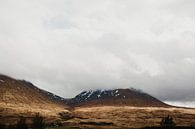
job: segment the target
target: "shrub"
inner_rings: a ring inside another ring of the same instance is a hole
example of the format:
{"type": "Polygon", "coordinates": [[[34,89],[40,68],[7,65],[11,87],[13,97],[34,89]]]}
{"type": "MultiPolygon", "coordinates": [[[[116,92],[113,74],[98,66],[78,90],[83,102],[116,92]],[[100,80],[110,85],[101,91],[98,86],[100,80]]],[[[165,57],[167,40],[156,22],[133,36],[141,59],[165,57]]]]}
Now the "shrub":
{"type": "Polygon", "coordinates": [[[7,129],[16,129],[16,126],[14,125],[9,125],[8,124],[7,129]]]}
{"type": "Polygon", "coordinates": [[[39,113],[37,113],[33,119],[32,128],[35,129],[45,129],[45,124],[43,120],[44,120],[42,116],[41,117],[39,113]]]}
{"type": "Polygon", "coordinates": [[[19,121],[17,122],[16,129],[28,129],[28,127],[26,123],[26,119],[22,117],[21,117],[19,121]]]}
{"type": "Polygon", "coordinates": [[[0,124],[0,129],[5,129],[7,127],[3,124],[0,124]]]}
{"type": "Polygon", "coordinates": [[[175,123],[173,120],[173,118],[168,115],[168,116],[162,119],[161,124],[160,122],[161,127],[170,128],[175,127],[176,124],[175,123]]]}
{"type": "Polygon", "coordinates": [[[66,112],[61,112],[59,113],[60,117],[64,120],[67,120],[71,119],[75,117],[72,113],[66,112]]]}

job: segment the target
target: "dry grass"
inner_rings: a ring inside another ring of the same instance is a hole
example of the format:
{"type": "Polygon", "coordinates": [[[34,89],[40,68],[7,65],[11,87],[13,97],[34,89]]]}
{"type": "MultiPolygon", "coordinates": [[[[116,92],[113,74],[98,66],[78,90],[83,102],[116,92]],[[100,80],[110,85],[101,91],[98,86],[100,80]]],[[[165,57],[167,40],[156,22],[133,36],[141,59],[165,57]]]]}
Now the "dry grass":
{"type": "MultiPolygon", "coordinates": [[[[185,126],[194,125],[195,127],[195,109],[174,108],[162,108],[148,107],[144,108],[136,107],[131,107],[127,106],[121,107],[107,106],[103,107],[80,108],[76,108],[74,112],[74,114],[79,118],[69,121],[72,122],[76,122],[77,124],[80,122],[106,122],[110,122],[114,123],[112,127],[134,128],[138,128],[148,126],[159,126],[159,124],[162,118],[168,115],[171,115],[174,119],[177,125],[181,126],[185,126]]],[[[105,126],[106,129],[109,126],[105,126]]]]}
{"type": "Polygon", "coordinates": [[[40,113],[48,122],[51,121],[55,121],[59,119],[59,117],[58,113],[63,112],[70,112],[63,107],[58,106],[54,105],[42,105],[44,106],[36,105],[33,106],[21,104],[17,106],[17,105],[8,104],[0,103],[0,123],[7,124],[15,124],[21,116],[26,117],[28,119],[29,117],[29,122],[31,121],[32,117],[34,117],[36,113],[40,113]]]}
{"type": "Polygon", "coordinates": [[[14,123],[20,116],[29,117],[27,118],[33,117],[36,113],[40,112],[39,113],[46,118],[51,119],[49,118],[55,119],[53,118],[58,119],[59,117],[58,113],[61,112],[70,112],[64,108],[68,108],[66,106],[59,103],[53,100],[45,94],[44,93],[44,92],[33,85],[27,82],[14,79],[6,76],[0,75],[0,79],[4,81],[0,81],[0,123],[14,123]]]}

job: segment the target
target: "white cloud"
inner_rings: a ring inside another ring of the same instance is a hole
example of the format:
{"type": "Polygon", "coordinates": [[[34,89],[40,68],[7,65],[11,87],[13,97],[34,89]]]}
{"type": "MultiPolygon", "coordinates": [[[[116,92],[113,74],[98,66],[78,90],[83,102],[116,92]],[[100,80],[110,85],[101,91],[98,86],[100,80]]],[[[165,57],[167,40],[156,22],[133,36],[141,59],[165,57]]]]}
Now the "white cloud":
{"type": "Polygon", "coordinates": [[[115,0],[100,0],[96,1],[86,0],[81,1],[75,0],[41,0],[37,1],[25,0],[1,0],[0,5],[0,72],[6,74],[19,78],[31,81],[40,87],[66,97],[72,97],[82,90],[90,88],[104,88],[133,87],[141,89],[164,100],[195,100],[195,96],[193,96],[195,90],[194,85],[195,83],[193,77],[195,73],[195,67],[193,64],[195,56],[195,32],[194,1],[190,0],[147,0],[149,1],[141,0],[136,1],[132,0],[125,0],[121,1],[115,0]]]}
{"type": "Polygon", "coordinates": [[[184,59],[184,62],[192,64],[195,64],[195,59],[193,59],[188,57],[184,59]]]}
{"type": "Polygon", "coordinates": [[[188,107],[195,108],[195,103],[193,100],[192,102],[188,101],[184,102],[176,101],[165,101],[165,103],[175,106],[186,107],[188,107]]]}
{"type": "Polygon", "coordinates": [[[145,55],[138,55],[130,53],[129,56],[130,54],[130,61],[131,59],[132,63],[135,63],[135,70],[136,70],[135,72],[139,74],[146,73],[148,73],[151,77],[163,74],[163,70],[159,63],[150,57],[151,56],[145,55]]]}

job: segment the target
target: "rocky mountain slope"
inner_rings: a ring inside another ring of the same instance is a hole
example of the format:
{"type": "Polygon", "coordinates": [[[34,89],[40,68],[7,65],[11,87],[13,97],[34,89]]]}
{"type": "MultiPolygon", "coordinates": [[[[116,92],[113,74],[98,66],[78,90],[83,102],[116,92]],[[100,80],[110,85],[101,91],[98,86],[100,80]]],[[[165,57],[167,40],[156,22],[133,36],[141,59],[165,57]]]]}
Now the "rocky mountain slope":
{"type": "Polygon", "coordinates": [[[68,104],[69,105],[74,107],[83,106],[98,106],[102,105],[107,106],[129,106],[148,107],[168,107],[170,106],[166,104],[148,94],[142,92],[134,89],[115,89],[113,90],[93,90],[85,91],[81,93],[74,98],[69,101],[68,104]]]}

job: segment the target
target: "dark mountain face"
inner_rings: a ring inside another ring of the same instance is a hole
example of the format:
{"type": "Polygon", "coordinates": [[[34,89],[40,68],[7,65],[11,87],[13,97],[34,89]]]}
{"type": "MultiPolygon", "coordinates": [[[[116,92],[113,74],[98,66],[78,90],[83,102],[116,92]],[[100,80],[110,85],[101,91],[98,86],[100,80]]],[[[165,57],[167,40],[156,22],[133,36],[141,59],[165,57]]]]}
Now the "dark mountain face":
{"type": "Polygon", "coordinates": [[[137,106],[142,107],[140,106],[147,107],[151,106],[154,107],[168,107],[168,105],[149,95],[140,91],[133,89],[115,89],[113,90],[93,90],[85,91],[81,93],[74,98],[69,101],[68,104],[68,105],[73,106],[99,106],[103,105],[114,106],[137,106]]]}

